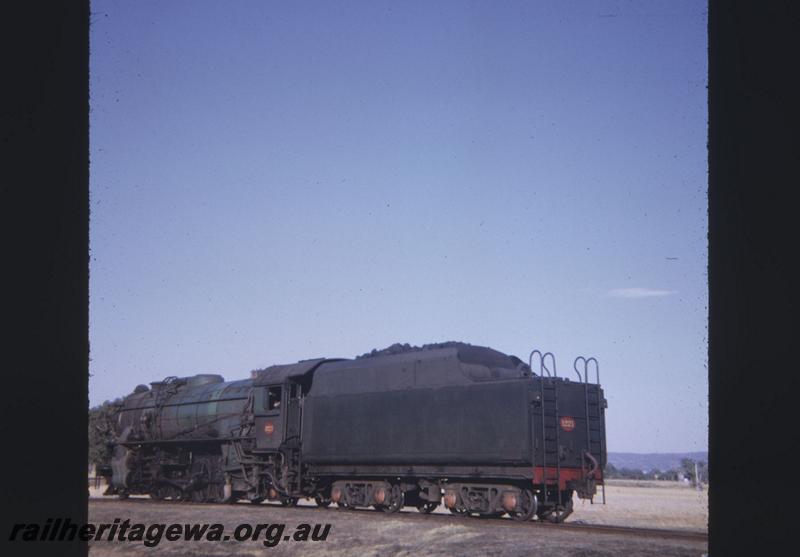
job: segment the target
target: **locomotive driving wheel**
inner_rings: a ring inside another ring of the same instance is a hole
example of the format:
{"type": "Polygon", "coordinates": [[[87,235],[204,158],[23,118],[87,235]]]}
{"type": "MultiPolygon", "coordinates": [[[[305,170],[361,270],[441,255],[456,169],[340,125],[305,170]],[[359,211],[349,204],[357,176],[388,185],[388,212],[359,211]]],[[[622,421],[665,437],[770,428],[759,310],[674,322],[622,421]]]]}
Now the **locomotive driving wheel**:
{"type": "Polygon", "coordinates": [[[168,498],[174,501],[179,499],[180,492],[175,487],[168,485],[163,485],[158,487],[158,491],[160,495],[164,500],[168,498]]]}
{"type": "Polygon", "coordinates": [[[225,496],[225,492],[224,485],[219,483],[212,483],[207,486],[206,491],[206,495],[207,501],[218,504],[227,502],[225,496]]]}
{"type": "Polygon", "coordinates": [[[149,494],[150,498],[154,500],[159,501],[164,499],[166,495],[165,490],[159,486],[155,486],[150,490],[149,494]]]}

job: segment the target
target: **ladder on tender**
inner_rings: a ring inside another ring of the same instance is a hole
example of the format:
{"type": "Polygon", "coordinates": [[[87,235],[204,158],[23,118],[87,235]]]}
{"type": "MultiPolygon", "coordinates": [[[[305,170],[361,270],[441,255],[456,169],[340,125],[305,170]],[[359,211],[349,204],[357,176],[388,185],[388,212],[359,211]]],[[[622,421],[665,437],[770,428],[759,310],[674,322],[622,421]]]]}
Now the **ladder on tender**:
{"type": "MultiPolygon", "coordinates": [[[[594,455],[604,455],[604,441],[602,428],[603,420],[603,402],[600,397],[599,364],[595,357],[585,358],[579,355],[574,362],[574,368],[579,378],[583,381],[585,389],[586,440],[587,446],[586,451],[592,458],[593,463],[598,463],[594,455]],[[596,376],[594,384],[589,382],[589,365],[593,361],[596,376]],[[579,361],[583,363],[583,376],[582,378],[578,365],[579,361]]],[[[606,504],[604,481],[602,485],[602,503],[606,504]]],[[[601,481],[603,480],[603,469],[598,465],[601,481]]]]}
{"type": "Polygon", "coordinates": [[[558,506],[562,504],[561,498],[560,479],[561,474],[560,467],[559,442],[558,411],[558,383],[551,378],[542,377],[540,381],[542,435],[542,447],[541,454],[543,490],[543,502],[545,506],[549,503],[548,486],[554,482],[556,486],[558,506]],[[555,467],[555,475],[550,471],[555,467]]]}
{"type": "Polygon", "coordinates": [[[558,382],[554,355],[550,352],[542,353],[538,350],[533,350],[529,358],[529,366],[533,371],[533,357],[537,354],[540,373],[540,400],[541,438],[542,442],[539,459],[541,464],[543,491],[542,495],[543,499],[542,503],[546,506],[551,502],[548,493],[548,486],[555,483],[557,495],[556,500],[558,505],[562,506],[562,495],[560,487],[561,470],[560,469],[558,409],[558,382]],[[553,367],[552,374],[546,364],[547,356],[549,356],[553,367]],[[555,468],[555,473],[550,472],[555,468]]]}

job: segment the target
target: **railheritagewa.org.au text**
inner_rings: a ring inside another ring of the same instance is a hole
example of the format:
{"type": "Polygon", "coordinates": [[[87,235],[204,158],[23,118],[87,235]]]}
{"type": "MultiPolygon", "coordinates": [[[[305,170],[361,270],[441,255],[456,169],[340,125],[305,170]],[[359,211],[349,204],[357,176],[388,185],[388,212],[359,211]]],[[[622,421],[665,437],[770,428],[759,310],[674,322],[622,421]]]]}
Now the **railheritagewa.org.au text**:
{"type": "Polygon", "coordinates": [[[331,524],[310,524],[302,523],[293,528],[287,528],[286,524],[239,524],[231,531],[226,531],[224,525],[218,523],[212,524],[165,523],[153,524],[133,523],[128,519],[115,518],[111,523],[99,523],[75,524],[68,519],[49,519],[44,523],[19,523],[12,526],[8,541],[17,542],[28,542],[99,541],[140,543],[148,547],[155,547],[163,541],[174,542],[203,541],[247,541],[260,542],[267,547],[273,547],[282,542],[318,542],[327,540],[331,530],[331,524]]]}

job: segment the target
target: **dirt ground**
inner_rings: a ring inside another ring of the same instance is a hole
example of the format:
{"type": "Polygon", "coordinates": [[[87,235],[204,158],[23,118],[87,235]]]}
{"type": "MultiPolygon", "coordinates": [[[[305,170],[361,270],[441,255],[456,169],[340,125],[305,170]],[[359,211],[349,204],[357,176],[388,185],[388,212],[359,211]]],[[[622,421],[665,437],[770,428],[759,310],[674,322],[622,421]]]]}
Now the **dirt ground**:
{"type": "MultiPolygon", "coordinates": [[[[554,527],[535,523],[520,524],[507,519],[458,518],[445,511],[426,516],[409,507],[394,516],[371,510],[351,511],[317,508],[312,502],[303,502],[296,508],[284,508],[275,504],[195,505],[167,502],[155,503],[144,497],[121,502],[113,498],[97,501],[102,489],[90,489],[89,518],[92,523],[112,522],[115,518],[148,525],[163,523],[222,523],[226,533],[232,533],[238,524],[286,524],[284,534],[292,534],[299,524],[330,524],[331,528],[326,541],[307,541],[281,540],[275,547],[265,547],[262,537],[255,541],[162,541],[155,547],[146,547],[140,542],[90,542],[90,556],[153,555],[200,555],[205,556],[262,555],[267,552],[278,555],[350,555],[384,557],[388,555],[450,555],[461,556],[546,554],[550,557],[665,556],[703,556],[707,551],[707,543],[700,541],[665,539],[659,537],[629,536],[554,527]]],[[[601,505],[599,496],[594,505],[575,499],[575,512],[567,522],[586,523],[705,532],[707,523],[707,490],[700,492],[678,484],[611,482],[606,487],[606,506],[601,505]]]]}

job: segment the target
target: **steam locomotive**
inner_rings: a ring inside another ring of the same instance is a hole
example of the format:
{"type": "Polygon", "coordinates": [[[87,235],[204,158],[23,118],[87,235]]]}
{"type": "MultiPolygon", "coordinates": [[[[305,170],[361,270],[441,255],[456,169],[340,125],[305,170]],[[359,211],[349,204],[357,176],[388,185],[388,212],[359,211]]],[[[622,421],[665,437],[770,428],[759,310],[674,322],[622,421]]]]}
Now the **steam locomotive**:
{"type": "Polygon", "coordinates": [[[534,518],[561,523],[572,511],[573,493],[591,500],[603,484],[603,469],[606,463],[605,402],[596,358],[574,360],[577,381],[557,376],[553,354],[533,350],[527,363],[493,349],[462,343],[443,343],[370,353],[353,359],[314,359],[252,371],[249,379],[228,382],[214,374],[167,378],[136,389],[123,399],[112,422],[113,438],[109,460],[97,469],[108,481],[107,495],[149,494],[152,498],[215,502],[274,500],[291,507],[301,498],[313,499],[318,506],[374,507],[390,514],[410,505],[427,514],[442,504],[456,515],[509,516],[522,522],[534,518]]]}

